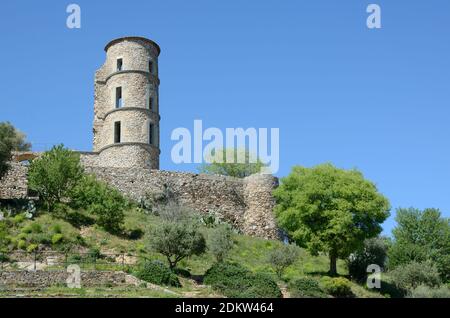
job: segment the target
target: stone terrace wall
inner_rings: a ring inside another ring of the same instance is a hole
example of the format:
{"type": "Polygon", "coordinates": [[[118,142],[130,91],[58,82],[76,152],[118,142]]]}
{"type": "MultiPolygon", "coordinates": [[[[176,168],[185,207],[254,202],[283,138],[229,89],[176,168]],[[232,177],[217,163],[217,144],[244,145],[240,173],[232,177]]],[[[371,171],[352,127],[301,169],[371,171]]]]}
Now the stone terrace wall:
{"type": "MultiPolygon", "coordinates": [[[[31,287],[38,288],[42,288],[54,286],[66,286],[66,281],[70,274],[63,270],[55,270],[53,271],[0,271],[0,286],[31,287]]],[[[80,276],[81,280],[81,286],[86,287],[105,286],[109,285],[118,286],[128,285],[126,273],[119,271],[82,271],[80,276]]]]}

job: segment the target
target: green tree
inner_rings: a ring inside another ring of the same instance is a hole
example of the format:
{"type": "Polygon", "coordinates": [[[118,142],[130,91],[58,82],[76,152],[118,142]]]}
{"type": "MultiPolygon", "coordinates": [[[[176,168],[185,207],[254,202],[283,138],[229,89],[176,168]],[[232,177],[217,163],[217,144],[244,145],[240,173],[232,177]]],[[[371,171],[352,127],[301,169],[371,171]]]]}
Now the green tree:
{"type": "Polygon", "coordinates": [[[246,177],[256,173],[260,173],[262,168],[266,166],[258,159],[254,158],[253,159],[248,150],[230,149],[217,150],[217,153],[213,152],[213,155],[209,159],[209,163],[202,164],[199,168],[199,173],[216,174],[240,178],[246,177]]]}
{"type": "Polygon", "coordinates": [[[49,211],[53,208],[54,204],[60,202],[78,182],[82,176],[83,170],[80,161],[79,154],[67,149],[62,145],[58,145],[53,147],[50,151],[45,152],[41,157],[32,160],[29,171],[29,188],[37,192],[40,198],[46,204],[49,211]]]}
{"type": "Polygon", "coordinates": [[[282,179],[282,184],[274,192],[277,203],[275,210],[279,223],[299,246],[306,247],[314,256],[323,251],[328,253],[330,261],[330,275],[337,275],[336,263],[338,258],[346,258],[354,251],[361,247],[366,238],[374,237],[381,232],[381,224],[389,215],[390,206],[388,200],[380,194],[373,183],[364,179],[362,173],[356,170],[345,170],[339,169],[330,164],[323,164],[312,168],[294,167],[290,175],[282,179]]]}
{"type": "Polygon", "coordinates": [[[25,141],[26,137],[23,133],[17,130],[11,123],[7,122],[0,122],[0,177],[2,177],[6,172],[8,168],[7,162],[10,160],[12,151],[27,151],[31,149],[31,144],[25,141]]]}
{"type": "Polygon", "coordinates": [[[300,252],[298,246],[292,244],[284,245],[271,251],[269,254],[269,262],[274,269],[278,277],[281,279],[284,272],[286,268],[295,263],[299,256],[300,252]]]}
{"type": "Polygon", "coordinates": [[[161,225],[153,228],[149,231],[149,247],[165,256],[169,264],[170,269],[174,269],[178,263],[178,262],[187,257],[194,255],[200,255],[204,253],[206,249],[206,243],[204,237],[193,222],[185,221],[163,221],[161,225]]]}
{"type": "Polygon", "coordinates": [[[125,210],[129,207],[129,203],[121,193],[116,189],[101,181],[98,181],[94,176],[88,175],[84,175],[71,189],[68,193],[71,201],[70,204],[74,209],[81,208],[86,210],[97,217],[97,224],[101,226],[106,230],[112,233],[119,233],[122,229],[125,216],[125,210]]]}
{"type": "Polygon", "coordinates": [[[234,241],[233,243],[232,231],[229,225],[225,225],[219,226],[212,232],[208,242],[209,244],[208,248],[215,258],[217,262],[223,262],[233,247],[234,241]]]}
{"type": "Polygon", "coordinates": [[[389,267],[393,269],[400,265],[405,265],[411,262],[424,262],[429,260],[435,263],[443,280],[448,281],[450,278],[450,219],[441,216],[441,212],[437,209],[426,209],[422,211],[414,208],[401,208],[397,210],[396,218],[397,226],[393,229],[394,242],[388,253],[389,259],[389,267]]]}

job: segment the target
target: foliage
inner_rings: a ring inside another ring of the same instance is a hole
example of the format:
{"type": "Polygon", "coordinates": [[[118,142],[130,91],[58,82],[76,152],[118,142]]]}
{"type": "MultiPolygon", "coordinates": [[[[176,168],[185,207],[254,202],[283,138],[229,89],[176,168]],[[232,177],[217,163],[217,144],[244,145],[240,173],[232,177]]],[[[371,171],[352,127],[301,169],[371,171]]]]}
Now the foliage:
{"type": "Polygon", "coordinates": [[[330,258],[330,274],[336,275],[336,258],[346,258],[354,251],[361,247],[365,239],[378,235],[381,231],[381,224],[389,215],[390,206],[388,200],[379,193],[375,185],[363,177],[362,173],[356,170],[341,170],[330,164],[325,164],[310,168],[295,166],[288,177],[282,179],[282,185],[273,192],[278,203],[275,210],[279,224],[285,229],[293,240],[300,246],[305,247],[315,256],[320,252],[327,252],[330,258]]]}
{"type": "Polygon", "coordinates": [[[167,285],[177,287],[181,287],[181,285],[176,274],[175,274],[166,266],[162,262],[156,261],[146,262],[140,264],[136,272],[136,276],[140,279],[152,283],[159,285],[167,285]]]}
{"type": "Polygon", "coordinates": [[[443,286],[436,288],[432,288],[428,286],[424,285],[420,285],[411,291],[408,295],[409,298],[450,298],[450,291],[449,287],[445,286],[443,286]]]}
{"type": "Polygon", "coordinates": [[[11,151],[25,151],[30,150],[32,144],[25,142],[26,136],[16,129],[8,122],[0,122],[0,178],[7,172],[8,166],[7,161],[9,161],[11,156],[11,151]]]}
{"type": "Polygon", "coordinates": [[[169,264],[170,269],[175,268],[178,262],[187,257],[194,255],[199,255],[205,252],[206,248],[206,243],[203,234],[199,231],[197,226],[192,222],[184,220],[178,221],[170,221],[164,220],[160,226],[151,228],[149,238],[149,247],[165,256],[169,264]]]}
{"type": "Polygon", "coordinates": [[[320,281],[320,285],[321,287],[326,293],[335,297],[339,297],[343,298],[350,297],[354,296],[352,291],[351,288],[351,284],[349,280],[345,278],[341,277],[332,277],[324,276],[320,281]]]}
{"type": "Polygon", "coordinates": [[[234,298],[281,298],[282,294],[278,286],[275,281],[269,277],[261,274],[254,274],[247,269],[236,263],[231,263],[223,262],[214,264],[205,274],[204,283],[211,286],[222,293],[227,297],[234,298]]]}
{"type": "Polygon", "coordinates": [[[422,211],[412,208],[407,209],[398,209],[396,217],[397,227],[393,230],[394,242],[388,253],[389,259],[389,267],[393,269],[400,265],[404,265],[410,263],[411,261],[422,262],[429,260],[436,264],[442,279],[446,281],[450,280],[450,219],[442,217],[440,211],[436,209],[426,209],[422,211]]]}
{"type": "Polygon", "coordinates": [[[129,207],[129,203],[118,190],[111,187],[105,183],[97,180],[93,176],[85,175],[80,180],[70,191],[71,206],[74,208],[81,208],[85,209],[92,214],[97,216],[97,223],[105,229],[113,233],[119,233],[122,229],[124,218],[124,212],[127,207],[129,207]]]}
{"type": "Polygon", "coordinates": [[[29,171],[29,187],[38,193],[39,197],[45,202],[49,211],[54,207],[55,203],[61,202],[62,199],[67,196],[72,187],[79,181],[82,176],[82,168],[80,162],[79,154],[67,149],[62,145],[52,147],[51,151],[47,151],[40,157],[32,160],[29,171]]]}
{"type": "Polygon", "coordinates": [[[388,246],[387,239],[380,237],[368,239],[364,240],[364,246],[356,252],[351,254],[348,260],[348,268],[350,276],[360,282],[365,280],[368,276],[367,269],[369,265],[374,264],[378,265],[382,269],[384,269],[387,255],[388,246]]]}
{"type": "Polygon", "coordinates": [[[297,298],[322,298],[327,296],[322,290],[319,285],[319,283],[316,279],[307,277],[301,277],[289,283],[289,290],[292,297],[297,298]]]}
{"type": "Polygon", "coordinates": [[[299,256],[299,249],[296,245],[292,244],[284,245],[280,247],[275,249],[270,252],[268,258],[269,262],[274,269],[280,279],[282,278],[283,273],[286,268],[295,263],[299,256]]]}
{"type": "Polygon", "coordinates": [[[213,254],[217,262],[222,262],[228,255],[234,244],[232,234],[232,229],[228,226],[224,225],[220,226],[213,231],[209,237],[208,246],[209,251],[213,254]]]}
{"type": "Polygon", "coordinates": [[[420,263],[414,261],[410,263],[405,265],[401,265],[397,267],[393,270],[389,272],[389,276],[394,284],[398,287],[406,291],[410,291],[414,289],[420,285],[426,285],[430,287],[435,287],[439,286],[441,282],[440,278],[439,273],[435,265],[430,262],[424,262],[420,263]]]}
{"type": "Polygon", "coordinates": [[[205,163],[199,167],[199,173],[216,174],[240,178],[246,177],[259,172],[266,166],[258,159],[252,157],[249,151],[236,149],[221,149],[213,152],[213,153],[208,160],[211,163],[205,163]]]}

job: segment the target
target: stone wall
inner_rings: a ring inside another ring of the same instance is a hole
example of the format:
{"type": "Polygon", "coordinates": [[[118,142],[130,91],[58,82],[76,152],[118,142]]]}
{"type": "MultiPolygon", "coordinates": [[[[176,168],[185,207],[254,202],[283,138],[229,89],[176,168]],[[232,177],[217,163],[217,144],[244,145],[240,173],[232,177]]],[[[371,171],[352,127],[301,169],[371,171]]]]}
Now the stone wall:
{"type": "MultiPolygon", "coordinates": [[[[55,286],[67,286],[67,279],[70,274],[64,270],[40,271],[0,271],[0,286],[14,287],[43,288],[55,286]]],[[[80,276],[81,280],[81,286],[84,287],[109,286],[119,286],[128,285],[126,273],[119,271],[82,271],[80,276]]]]}
{"type": "MultiPolygon", "coordinates": [[[[102,167],[98,153],[81,153],[81,161],[85,168],[86,172],[94,174],[97,178],[106,182],[120,191],[127,196],[137,201],[150,195],[169,191],[177,203],[203,213],[213,212],[239,229],[245,234],[265,238],[278,238],[278,232],[273,214],[274,200],[271,192],[278,184],[278,179],[270,175],[253,175],[243,179],[214,175],[199,174],[154,170],[142,168],[122,168],[102,167]]],[[[0,182],[0,199],[27,198],[27,173],[28,167],[19,163],[11,163],[11,169],[8,173],[0,182]]]]}
{"type": "Polygon", "coordinates": [[[5,176],[0,179],[0,199],[19,199],[26,198],[28,194],[28,182],[27,178],[28,166],[24,165],[17,162],[10,162],[10,167],[8,171],[5,176]]]}

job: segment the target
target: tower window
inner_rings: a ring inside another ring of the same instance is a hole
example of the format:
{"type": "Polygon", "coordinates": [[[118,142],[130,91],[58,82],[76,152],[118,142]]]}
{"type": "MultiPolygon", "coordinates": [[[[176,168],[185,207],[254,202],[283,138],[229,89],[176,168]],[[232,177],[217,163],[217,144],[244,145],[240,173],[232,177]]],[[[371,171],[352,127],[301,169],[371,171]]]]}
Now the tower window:
{"type": "Polygon", "coordinates": [[[154,136],[155,138],[154,124],[150,124],[149,127],[149,143],[150,145],[154,145],[154,136]]]}
{"type": "Polygon", "coordinates": [[[122,71],[123,67],[123,59],[121,58],[119,59],[117,59],[117,71],[122,71]]]}
{"type": "Polygon", "coordinates": [[[153,73],[153,62],[151,61],[149,61],[149,71],[152,75],[153,73]]]}
{"type": "Polygon", "coordinates": [[[154,99],[151,95],[149,98],[149,109],[153,111],[155,111],[155,104],[154,99]]]}
{"type": "Polygon", "coordinates": [[[121,123],[122,122],[118,121],[114,123],[114,143],[120,143],[121,141],[121,123]]]}
{"type": "Polygon", "coordinates": [[[117,87],[116,90],[116,108],[118,108],[122,107],[123,102],[122,97],[122,87],[117,87]]]}

